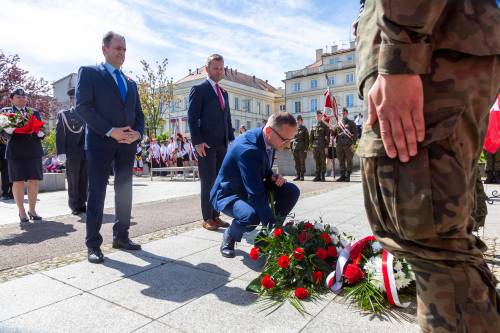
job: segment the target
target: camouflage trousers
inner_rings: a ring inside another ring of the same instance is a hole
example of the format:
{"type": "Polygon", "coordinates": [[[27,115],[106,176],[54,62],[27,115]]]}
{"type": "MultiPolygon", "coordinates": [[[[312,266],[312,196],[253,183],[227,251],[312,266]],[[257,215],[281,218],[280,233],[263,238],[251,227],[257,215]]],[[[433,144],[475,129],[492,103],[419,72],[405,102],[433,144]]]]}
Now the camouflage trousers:
{"type": "Polygon", "coordinates": [[[479,167],[476,167],[476,171],[475,194],[475,204],[473,212],[473,218],[475,223],[474,226],[473,231],[478,231],[479,227],[484,227],[486,217],[488,213],[486,202],[487,198],[481,178],[481,173],[480,175],[479,167]]]}
{"type": "Polygon", "coordinates": [[[337,157],[339,161],[340,169],[341,174],[345,172],[349,173],[349,175],[352,171],[352,162],[354,154],[352,145],[347,145],[337,144],[336,148],[337,156],[337,157]]]}
{"type": "Polygon", "coordinates": [[[306,170],[305,166],[305,162],[307,157],[307,151],[301,150],[296,148],[293,152],[294,161],[295,163],[295,167],[297,174],[298,175],[305,174],[306,170]]]}
{"type": "Polygon", "coordinates": [[[313,147],[313,157],[315,162],[316,168],[316,173],[320,173],[326,172],[326,159],[325,148],[323,148],[313,147]]]}
{"type": "MultiPolygon", "coordinates": [[[[433,54],[431,74],[422,75],[424,91],[424,112],[426,131],[425,140],[419,146],[417,155],[405,163],[386,157],[377,122],[373,127],[365,125],[359,149],[362,160],[362,175],[366,212],[374,234],[384,247],[397,256],[404,257],[411,263],[416,275],[418,312],[418,320],[423,332],[497,332],[500,325],[500,297],[495,288],[497,281],[485,263],[482,253],[486,250],[485,244],[472,233],[475,222],[472,216],[474,207],[476,176],[475,170],[487,128],[489,109],[499,91],[500,77],[499,57],[478,57],[465,55],[450,51],[438,51],[433,54]]],[[[375,72],[363,85],[363,95],[368,97],[368,91],[376,80],[375,72]]],[[[365,97],[364,108],[366,117],[367,101],[365,97]]]]}

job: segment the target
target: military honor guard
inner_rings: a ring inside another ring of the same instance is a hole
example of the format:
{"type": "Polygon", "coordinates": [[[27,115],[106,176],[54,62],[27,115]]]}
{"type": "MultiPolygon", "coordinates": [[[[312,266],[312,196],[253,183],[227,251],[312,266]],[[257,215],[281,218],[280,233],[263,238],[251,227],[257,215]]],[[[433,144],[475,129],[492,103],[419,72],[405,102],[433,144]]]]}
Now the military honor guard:
{"type": "Polygon", "coordinates": [[[315,177],[312,181],[325,181],[326,167],[326,154],[325,150],[328,146],[330,138],[330,128],[322,121],[322,117],[323,113],[318,110],[316,113],[316,118],[317,122],[316,126],[311,129],[310,140],[312,146],[313,154],[314,159],[316,167],[316,172],[315,177]]]}
{"type": "Polygon", "coordinates": [[[66,174],[68,185],[68,204],[73,215],[78,215],[86,212],[87,186],[87,176],[84,146],[85,128],[85,122],[75,113],[75,88],[70,88],[67,93],[70,99],[70,103],[71,107],[69,109],[60,111],[57,115],[56,134],[56,141],[57,159],[61,162],[66,164],[66,174]]]}
{"type": "Polygon", "coordinates": [[[342,110],[342,118],[333,130],[333,135],[335,136],[336,144],[336,152],[340,167],[340,177],[335,181],[342,182],[349,182],[352,171],[352,161],[354,154],[354,145],[357,139],[357,127],[354,121],[350,120],[348,117],[348,110],[344,107],[342,110]]]}
{"type": "Polygon", "coordinates": [[[305,166],[305,162],[307,157],[307,152],[309,145],[309,133],[307,128],[303,124],[303,119],[301,115],[297,115],[297,131],[293,140],[291,148],[292,150],[295,163],[295,167],[297,175],[293,180],[296,181],[303,181],[306,170],[305,166]]]}

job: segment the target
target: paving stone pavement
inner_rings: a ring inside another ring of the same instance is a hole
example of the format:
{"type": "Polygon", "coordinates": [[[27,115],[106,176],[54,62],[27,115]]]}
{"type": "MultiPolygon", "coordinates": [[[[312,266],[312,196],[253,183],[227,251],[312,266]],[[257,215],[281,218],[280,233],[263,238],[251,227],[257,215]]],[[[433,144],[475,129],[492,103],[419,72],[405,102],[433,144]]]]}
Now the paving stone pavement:
{"type": "MultiPolygon", "coordinates": [[[[237,246],[237,256],[233,259],[222,258],[218,251],[222,232],[210,232],[200,228],[197,222],[172,229],[141,236],[137,240],[143,244],[142,251],[130,252],[107,250],[104,265],[93,265],[85,261],[81,254],[46,267],[33,268],[34,273],[18,278],[5,278],[6,282],[0,284],[0,332],[205,332],[381,332],[404,331],[408,333],[420,331],[414,321],[415,309],[414,304],[405,312],[394,318],[365,315],[344,303],[342,298],[327,293],[318,303],[306,302],[306,308],[311,315],[301,316],[288,303],[270,315],[260,312],[255,295],[245,291],[245,287],[258,273],[264,263],[251,261],[247,254],[256,233],[249,235],[237,246]]],[[[370,233],[364,212],[361,187],[358,182],[342,188],[301,199],[294,211],[296,218],[313,220],[321,217],[325,223],[334,224],[343,231],[356,237],[370,233]]],[[[486,224],[485,237],[493,247],[490,251],[492,268],[498,269],[499,255],[497,239],[500,218],[500,203],[488,207],[490,211],[486,224]]]]}

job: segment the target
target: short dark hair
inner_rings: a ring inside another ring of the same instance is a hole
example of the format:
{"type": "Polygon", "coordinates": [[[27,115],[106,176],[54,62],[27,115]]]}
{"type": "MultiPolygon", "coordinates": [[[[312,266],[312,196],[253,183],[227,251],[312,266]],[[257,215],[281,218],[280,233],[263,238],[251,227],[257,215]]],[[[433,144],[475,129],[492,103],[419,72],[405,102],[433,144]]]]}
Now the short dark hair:
{"type": "Polygon", "coordinates": [[[298,115],[296,119],[298,120],[296,121],[300,120],[304,120],[303,119],[301,115],[298,115]]]}
{"type": "Polygon", "coordinates": [[[213,54],[209,56],[206,61],[206,66],[207,66],[213,61],[224,61],[224,57],[218,54],[213,54]]]}
{"type": "Polygon", "coordinates": [[[114,37],[119,38],[120,38],[124,41],[125,41],[125,37],[119,34],[112,31],[108,31],[104,36],[101,43],[107,47],[109,47],[111,43],[111,41],[114,37]]]}
{"type": "Polygon", "coordinates": [[[345,107],[343,107],[342,110],[342,112],[344,112],[348,113],[348,109],[345,107]]]}
{"type": "Polygon", "coordinates": [[[267,126],[275,128],[276,127],[280,128],[284,125],[288,125],[292,127],[296,127],[297,126],[297,122],[295,118],[290,113],[283,111],[271,115],[268,119],[267,124],[267,126]]]}

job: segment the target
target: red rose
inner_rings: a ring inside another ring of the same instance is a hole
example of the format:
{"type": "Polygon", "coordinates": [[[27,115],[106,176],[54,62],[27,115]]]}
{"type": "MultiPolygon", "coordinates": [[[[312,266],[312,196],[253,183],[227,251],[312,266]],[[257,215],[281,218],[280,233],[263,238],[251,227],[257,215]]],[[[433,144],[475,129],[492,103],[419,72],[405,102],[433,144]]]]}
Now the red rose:
{"type": "Polygon", "coordinates": [[[344,272],[344,276],[351,285],[355,284],[364,278],[364,273],[357,265],[353,264],[348,264],[344,272]]]}
{"type": "Polygon", "coordinates": [[[301,299],[306,299],[309,295],[307,289],[300,287],[296,289],[294,293],[297,298],[303,300],[301,299]]]}
{"type": "Polygon", "coordinates": [[[267,289],[271,289],[275,287],[275,283],[273,279],[269,276],[271,275],[265,275],[262,280],[261,283],[263,287],[267,289]]]}
{"type": "Polygon", "coordinates": [[[337,251],[336,247],[332,246],[328,246],[327,251],[328,257],[333,257],[331,258],[337,257],[338,254],[337,251]]]}
{"type": "Polygon", "coordinates": [[[323,273],[320,271],[316,271],[312,273],[312,278],[313,282],[317,284],[320,283],[321,283],[323,277],[323,273]]]}
{"type": "Polygon", "coordinates": [[[371,242],[376,240],[374,236],[367,236],[360,240],[359,240],[353,244],[351,250],[349,258],[353,261],[358,262],[359,262],[362,253],[365,249],[370,243],[371,242]]]}
{"type": "Polygon", "coordinates": [[[290,260],[288,256],[287,256],[284,255],[279,258],[278,258],[277,262],[279,266],[283,269],[287,269],[288,268],[290,264],[290,260]]]}
{"type": "Polygon", "coordinates": [[[301,261],[304,259],[304,249],[300,248],[295,248],[293,252],[293,256],[296,260],[301,261]]]}
{"type": "Polygon", "coordinates": [[[300,243],[303,243],[307,241],[309,237],[307,231],[303,231],[298,234],[298,239],[300,243]]]}
{"type": "Polygon", "coordinates": [[[279,228],[276,228],[273,232],[274,237],[276,238],[282,235],[283,233],[283,231],[281,227],[277,227],[279,228]]]}
{"type": "Polygon", "coordinates": [[[322,248],[318,247],[316,250],[316,255],[319,259],[323,260],[327,258],[328,254],[326,250],[322,248]]]}
{"type": "Polygon", "coordinates": [[[249,255],[252,260],[258,260],[259,258],[259,248],[255,247],[251,247],[253,248],[251,249],[249,255]]]}
{"type": "Polygon", "coordinates": [[[327,233],[323,233],[320,235],[321,237],[324,241],[326,245],[330,244],[331,243],[331,239],[329,234],[327,233]]]}
{"type": "Polygon", "coordinates": [[[312,225],[310,222],[307,222],[303,224],[303,229],[314,229],[313,223],[312,225]]]}

